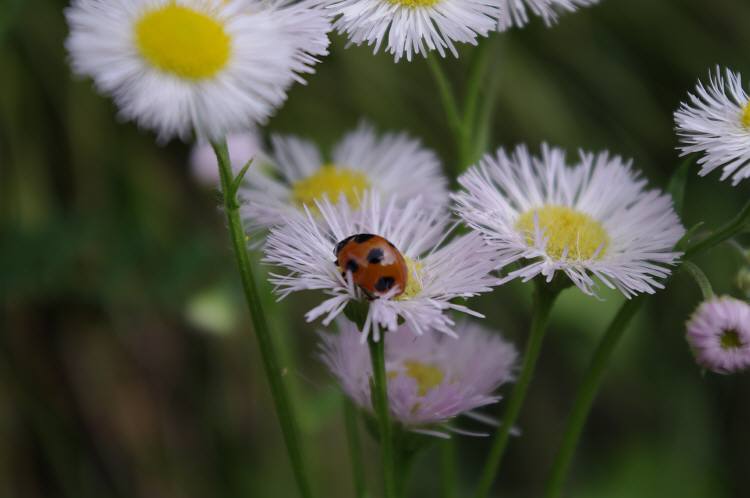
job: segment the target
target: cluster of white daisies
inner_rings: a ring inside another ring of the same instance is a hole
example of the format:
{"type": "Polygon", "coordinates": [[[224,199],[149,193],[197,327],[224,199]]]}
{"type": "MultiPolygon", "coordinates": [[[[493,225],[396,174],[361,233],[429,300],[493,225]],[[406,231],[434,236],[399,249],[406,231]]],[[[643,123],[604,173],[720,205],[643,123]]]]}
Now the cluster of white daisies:
{"type": "Polygon", "coordinates": [[[155,131],[163,142],[173,137],[215,139],[265,121],[285,99],[288,88],[325,55],[329,46],[328,33],[333,29],[349,35],[351,42],[374,44],[376,52],[384,43],[396,59],[436,50],[442,55],[449,51],[457,55],[455,43],[477,43],[477,36],[487,36],[490,31],[526,24],[530,12],[551,23],[560,12],[575,10],[579,6],[593,4],[596,0],[303,0],[299,2],[283,0],[74,0],[66,15],[71,31],[67,44],[75,72],[93,77],[99,89],[115,99],[123,117],[155,131]]]}
{"type": "MultiPolygon", "coordinates": [[[[581,152],[574,156],[545,144],[537,154],[522,146],[488,155],[458,179],[463,190],[449,194],[437,155],[406,134],[378,134],[365,123],[344,137],[328,156],[321,153],[313,143],[294,137],[274,136],[269,151],[247,130],[264,122],[282,103],[290,86],[327,54],[329,29],[347,33],[353,43],[384,44],[396,59],[431,50],[456,53],[454,42],[474,43],[488,32],[526,24],[533,13],[551,24],[559,13],[597,3],[593,0],[253,0],[75,0],[66,13],[71,31],[67,44],[75,71],[93,78],[100,91],[113,97],[123,117],[155,131],[161,141],[175,137],[214,141],[229,138],[229,151],[240,165],[252,156],[255,160],[239,193],[246,230],[265,236],[265,262],[274,267],[271,278],[281,298],[298,291],[319,290],[324,299],[307,313],[307,320],[339,325],[338,335],[323,335],[321,354],[350,397],[366,409],[370,409],[370,382],[363,340],[388,332],[386,357],[391,411],[408,428],[440,435],[456,429],[443,424],[461,413],[484,419],[473,410],[498,400],[493,391],[513,377],[516,351],[497,334],[468,321],[454,322],[454,311],[481,318],[465,301],[512,279],[551,279],[562,274],[587,295],[595,295],[601,285],[621,291],[627,298],[660,289],[680,255],[674,248],[685,232],[668,196],[650,187],[629,162],[610,154],[581,152]],[[355,234],[375,234],[391,242],[403,257],[408,274],[404,288],[373,300],[337,262],[333,251],[339,242],[355,234]],[[367,313],[356,325],[345,318],[348,306],[366,304],[367,313]]],[[[727,73],[727,82],[718,74],[675,114],[686,153],[703,151],[703,173],[719,167],[737,183],[750,175],[750,105],[737,76],[727,73]]],[[[750,347],[747,315],[719,302],[715,307],[732,327],[737,340],[720,338],[720,348],[750,347]]],[[[718,322],[695,317],[694,347],[701,348],[718,322]]],[[[203,177],[215,163],[205,146],[194,151],[193,164],[203,177]]]]}
{"type": "MultiPolygon", "coordinates": [[[[493,390],[513,377],[516,350],[494,334],[469,321],[454,322],[454,312],[482,318],[466,301],[516,277],[527,281],[539,276],[550,282],[557,274],[565,275],[586,294],[595,295],[601,285],[619,290],[627,297],[660,289],[680,255],[674,248],[685,232],[666,194],[649,188],[629,162],[605,152],[597,154],[581,152],[569,158],[563,150],[544,145],[536,155],[523,146],[487,156],[458,179],[462,190],[449,194],[437,155],[406,134],[378,134],[364,123],[342,138],[327,157],[312,143],[296,137],[272,136],[270,150],[264,150],[254,138],[236,136],[229,143],[238,168],[250,155],[261,158],[239,191],[246,230],[264,234],[264,261],[272,266],[271,280],[282,298],[298,291],[319,291],[323,299],[305,315],[309,321],[321,320],[323,325],[338,324],[339,335],[323,334],[322,355],[348,395],[366,409],[370,403],[366,337],[387,332],[386,367],[390,377],[389,392],[393,417],[414,430],[445,436],[456,427],[440,424],[463,412],[482,419],[475,409],[496,400],[493,390]],[[375,234],[391,242],[404,257],[409,271],[405,290],[397,296],[370,299],[338,263],[334,250],[339,242],[355,234],[375,234]],[[366,304],[367,312],[356,325],[347,319],[347,306],[366,304]],[[456,230],[461,223],[470,230],[456,230]]],[[[194,167],[200,171],[217,165],[200,145],[193,154],[194,167]]]]}

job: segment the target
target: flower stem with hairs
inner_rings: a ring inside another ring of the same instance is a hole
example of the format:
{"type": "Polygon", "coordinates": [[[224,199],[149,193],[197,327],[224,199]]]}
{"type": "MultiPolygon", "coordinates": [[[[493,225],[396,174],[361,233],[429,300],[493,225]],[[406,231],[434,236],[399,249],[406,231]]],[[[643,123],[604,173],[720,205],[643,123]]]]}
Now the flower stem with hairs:
{"type": "Polygon", "coordinates": [[[282,377],[282,371],[271,339],[267,321],[253,274],[246,246],[246,236],[239,214],[239,204],[235,194],[250,163],[234,178],[228,150],[225,139],[212,144],[218,162],[225,213],[243,288],[265,371],[269,384],[280,424],[300,494],[304,498],[313,498],[301,449],[298,426],[292,408],[288,392],[282,377]]]}

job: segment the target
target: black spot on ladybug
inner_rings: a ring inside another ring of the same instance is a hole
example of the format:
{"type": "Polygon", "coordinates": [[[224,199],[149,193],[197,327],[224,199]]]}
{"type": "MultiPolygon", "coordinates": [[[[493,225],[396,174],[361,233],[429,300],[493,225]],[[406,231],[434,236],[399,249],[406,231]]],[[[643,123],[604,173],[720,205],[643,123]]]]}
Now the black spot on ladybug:
{"type": "Polygon", "coordinates": [[[357,236],[352,235],[338,242],[334,249],[334,255],[338,256],[340,252],[349,241],[350,241],[357,236]]]}
{"type": "Polygon", "coordinates": [[[379,264],[383,260],[384,254],[383,250],[379,248],[371,249],[367,255],[367,259],[370,264],[379,264]]]}
{"type": "Polygon", "coordinates": [[[376,235],[370,234],[358,234],[354,236],[353,235],[354,242],[358,243],[359,244],[363,243],[369,240],[375,236],[376,235]]]}
{"type": "Polygon", "coordinates": [[[351,259],[346,263],[346,269],[347,271],[351,271],[352,273],[356,273],[359,268],[359,266],[355,260],[351,259]]]}
{"type": "Polygon", "coordinates": [[[375,284],[375,289],[379,292],[385,292],[391,289],[395,283],[395,278],[387,276],[389,277],[383,277],[379,278],[375,284]]]}

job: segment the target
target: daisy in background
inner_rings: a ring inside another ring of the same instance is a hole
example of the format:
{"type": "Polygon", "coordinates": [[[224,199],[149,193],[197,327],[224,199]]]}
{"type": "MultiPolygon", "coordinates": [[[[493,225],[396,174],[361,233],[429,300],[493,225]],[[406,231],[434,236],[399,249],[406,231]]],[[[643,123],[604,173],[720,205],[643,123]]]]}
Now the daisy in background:
{"type": "Polygon", "coordinates": [[[730,297],[725,296],[708,300],[702,303],[692,316],[687,325],[687,339],[699,365],[714,372],[722,374],[734,373],[750,368],[750,304],[730,297]]]}
{"type": "MultiPolygon", "coordinates": [[[[484,435],[464,431],[450,426],[449,422],[460,414],[490,423],[494,422],[490,418],[474,412],[478,408],[497,402],[501,398],[494,393],[502,385],[512,380],[517,356],[515,348],[501,338],[499,334],[467,321],[460,321],[455,331],[461,338],[457,340],[439,333],[429,332],[416,337],[408,325],[401,326],[389,336],[385,346],[385,366],[388,378],[389,407],[394,420],[410,431],[447,438],[450,432],[473,435],[484,435]]],[[[370,388],[372,371],[368,348],[362,346],[356,325],[348,320],[339,320],[339,334],[321,333],[321,358],[336,378],[345,394],[365,411],[372,412],[370,388]]]]}
{"type": "Polygon", "coordinates": [[[305,206],[316,212],[316,201],[326,198],[336,202],[342,195],[352,208],[356,208],[365,191],[370,191],[377,195],[393,197],[402,205],[420,195],[426,208],[445,206],[448,200],[447,181],[443,175],[440,161],[434,152],[426,148],[418,141],[403,133],[378,136],[369,124],[361,124],[358,128],[344,136],[334,148],[330,160],[324,159],[320,151],[313,143],[294,137],[275,136],[272,140],[273,149],[269,156],[278,173],[274,175],[251,168],[238,196],[243,202],[242,213],[244,225],[250,230],[277,225],[292,213],[303,210],[305,206]]]}
{"type": "Polygon", "coordinates": [[[327,53],[329,20],[322,10],[305,1],[296,4],[241,0],[74,0],[66,15],[70,28],[70,35],[66,43],[75,72],[93,78],[99,91],[114,98],[122,117],[156,132],[161,142],[177,136],[187,140],[194,134],[203,139],[214,140],[264,121],[285,100],[287,89],[305,73],[311,73],[317,57],[327,53]]]}
{"type": "Polygon", "coordinates": [[[560,13],[576,11],[579,7],[587,7],[596,4],[600,0],[499,0],[501,13],[499,17],[498,30],[503,31],[515,27],[523,27],[529,22],[531,14],[542,18],[545,24],[549,26],[556,22],[560,13]]]}
{"type": "MultiPolygon", "coordinates": [[[[234,133],[227,136],[226,140],[234,174],[237,175],[248,162],[252,160],[252,168],[267,168],[270,161],[263,152],[260,138],[254,130],[243,133],[234,133]]],[[[190,154],[189,163],[192,176],[201,184],[210,188],[215,188],[220,185],[219,167],[215,153],[210,144],[203,142],[194,145],[190,154]]]]}
{"type": "Polygon", "coordinates": [[[433,329],[453,336],[453,322],[446,312],[451,309],[482,317],[454,299],[468,298],[491,290],[499,281],[489,273],[497,266],[493,253],[478,234],[473,233],[455,238],[451,242],[443,243],[450,233],[452,225],[449,215],[442,210],[426,209],[421,199],[414,199],[400,209],[395,199],[384,201],[378,196],[366,193],[357,210],[343,198],[335,207],[328,199],[316,202],[317,216],[309,209],[286,216],[283,223],[272,229],[266,241],[264,261],[288,270],[285,274],[272,273],[270,278],[281,298],[301,290],[322,290],[327,296],[324,301],[306,314],[308,322],[324,316],[323,325],[329,325],[349,304],[358,303],[368,305],[361,337],[363,343],[371,332],[377,341],[381,330],[395,331],[403,321],[418,335],[433,329]],[[335,251],[339,242],[358,234],[373,234],[388,240],[405,260],[407,278],[403,289],[393,285],[381,298],[370,299],[355,282],[355,272],[338,266],[335,251]]]}
{"type": "Polygon", "coordinates": [[[697,163],[702,166],[699,174],[703,176],[718,168],[722,169],[721,180],[731,179],[735,187],[741,181],[750,177],[750,98],[743,88],[740,74],[726,69],[724,73],[717,67],[714,74],[710,74],[708,87],[699,81],[694,93],[689,94],[687,102],[683,102],[674,115],[677,133],[681,143],[679,148],[682,156],[694,153],[702,153],[697,163]]]}
{"type": "Polygon", "coordinates": [[[610,157],[606,152],[596,155],[582,152],[575,166],[567,165],[564,151],[543,145],[540,157],[532,156],[525,146],[520,146],[510,155],[500,148],[495,157],[487,156],[476,166],[460,177],[459,183],[466,190],[454,195],[458,213],[468,225],[480,232],[496,251],[500,269],[516,262],[520,267],[509,272],[504,281],[519,278],[528,281],[540,274],[550,281],[558,271],[563,273],[586,294],[594,295],[596,278],[610,288],[618,288],[627,298],[639,293],[651,293],[664,286],[658,281],[670,274],[669,266],[681,255],[672,249],[684,233],[669,196],[655,190],[646,190],[646,182],[619,157],[610,157]]]}
{"type": "Polygon", "coordinates": [[[333,26],[339,33],[346,34],[352,43],[373,45],[376,54],[382,45],[398,61],[404,56],[409,62],[416,53],[426,57],[429,51],[435,50],[443,57],[448,51],[457,57],[456,43],[477,44],[477,38],[495,30],[500,10],[496,0],[326,0],[329,9],[337,19],[333,26]]]}

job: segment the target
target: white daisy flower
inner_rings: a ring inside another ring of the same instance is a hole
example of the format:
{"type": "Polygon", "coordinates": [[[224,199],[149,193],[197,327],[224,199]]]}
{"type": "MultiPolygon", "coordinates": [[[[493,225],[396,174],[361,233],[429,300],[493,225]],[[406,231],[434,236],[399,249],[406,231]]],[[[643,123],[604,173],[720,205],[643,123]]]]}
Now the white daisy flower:
{"type": "Polygon", "coordinates": [[[689,94],[689,101],[682,103],[674,115],[677,129],[681,144],[679,148],[682,156],[694,153],[703,153],[697,163],[702,166],[699,174],[703,176],[718,168],[722,168],[721,181],[732,177],[732,183],[736,186],[741,180],[750,178],[750,98],[743,88],[740,74],[725,70],[725,75],[717,66],[715,74],[710,74],[708,87],[699,81],[694,93],[689,94]]]}
{"type": "Polygon", "coordinates": [[[523,27],[529,22],[531,14],[542,18],[545,24],[549,26],[555,23],[560,13],[576,11],[579,7],[585,7],[593,5],[599,2],[599,0],[500,0],[500,7],[501,13],[499,17],[498,30],[503,31],[514,27],[523,27]]]}
{"type": "Polygon", "coordinates": [[[334,24],[335,29],[348,35],[352,43],[374,45],[376,54],[384,43],[397,62],[404,56],[410,62],[414,54],[421,54],[426,57],[429,51],[436,50],[443,57],[447,50],[457,57],[456,43],[469,43],[476,46],[478,36],[486,36],[495,29],[500,12],[496,0],[327,0],[331,12],[338,17],[334,24]]]}
{"type": "Polygon", "coordinates": [[[672,249],[684,233],[669,196],[655,190],[646,190],[646,182],[618,157],[611,157],[605,152],[597,155],[581,152],[579,162],[573,167],[567,166],[564,151],[543,145],[541,157],[531,156],[525,146],[518,146],[510,156],[501,148],[495,157],[487,156],[458,180],[466,190],[454,195],[458,212],[468,225],[479,231],[498,252],[500,268],[516,263],[521,267],[511,271],[504,280],[522,278],[525,282],[541,274],[550,282],[557,271],[561,271],[586,294],[594,294],[595,283],[592,277],[596,277],[608,287],[618,289],[628,297],[641,293],[651,293],[664,286],[658,281],[671,273],[668,267],[681,255],[672,249]]]}
{"type": "Polygon", "coordinates": [[[310,322],[324,315],[323,324],[327,325],[351,303],[366,304],[367,311],[363,326],[362,342],[372,330],[374,339],[379,339],[380,330],[395,331],[400,321],[404,321],[418,334],[433,329],[452,335],[454,322],[445,312],[452,309],[477,316],[482,316],[453,300],[468,298],[491,290],[499,281],[489,273],[497,266],[492,251],[476,233],[461,236],[443,244],[452,227],[449,215],[442,210],[426,209],[420,199],[411,200],[402,210],[393,199],[382,203],[380,197],[365,194],[360,209],[353,209],[344,199],[335,207],[328,199],[315,203],[321,216],[315,217],[307,207],[305,213],[297,212],[286,216],[284,223],[271,230],[266,242],[264,261],[287,269],[287,274],[272,274],[270,279],[281,299],[298,290],[322,290],[328,298],[305,315],[310,322]],[[405,281],[401,283],[391,277],[380,298],[368,300],[366,292],[354,282],[359,280],[357,269],[339,267],[336,252],[338,242],[362,233],[362,241],[371,238],[371,234],[384,238],[403,256],[405,281]]]}
{"type": "MultiPolygon", "coordinates": [[[[456,332],[461,338],[457,340],[431,331],[416,338],[408,325],[403,325],[389,335],[385,345],[385,366],[388,377],[388,392],[390,412],[393,419],[409,430],[447,438],[449,432],[473,435],[484,435],[463,431],[446,424],[457,416],[464,415],[492,423],[490,418],[472,411],[496,402],[501,398],[494,393],[501,385],[512,380],[517,356],[516,349],[496,332],[467,321],[461,321],[456,327],[456,332]]],[[[372,370],[367,347],[361,344],[360,335],[355,324],[347,320],[339,320],[339,334],[321,333],[321,357],[336,378],[345,394],[361,408],[372,413],[370,389],[372,370]]]]}
{"type": "Polygon", "coordinates": [[[101,92],[113,97],[123,117],[156,132],[162,141],[178,136],[186,140],[192,133],[213,140],[263,121],[286,99],[286,91],[294,81],[302,81],[299,74],[311,72],[317,56],[327,54],[329,21],[324,13],[307,2],[289,5],[284,2],[268,2],[241,0],[75,0],[65,13],[71,30],[66,44],[76,73],[92,77],[101,92]]]}
{"type": "Polygon", "coordinates": [[[307,207],[315,211],[315,201],[325,198],[336,201],[343,195],[351,206],[356,206],[366,190],[382,195],[393,196],[401,205],[416,197],[421,196],[427,208],[447,205],[447,181],[443,175],[440,161],[436,154],[405,134],[387,134],[379,137],[370,125],[362,124],[344,137],[334,148],[330,160],[324,160],[319,150],[313,143],[294,137],[277,136],[272,139],[273,145],[270,162],[276,165],[278,172],[275,176],[251,168],[239,195],[243,202],[242,215],[246,227],[251,230],[277,225],[289,214],[307,207]]]}
{"type": "MultiPolygon", "coordinates": [[[[233,174],[237,175],[248,162],[252,160],[252,167],[256,168],[269,162],[262,149],[262,145],[258,134],[254,131],[230,134],[226,138],[233,174]]],[[[215,153],[211,145],[205,142],[195,144],[192,148],[189,159],[189,163],[192,176],[199,182],[208,187],[215,188],[220,185],[219,167],[215,153]]]]}

